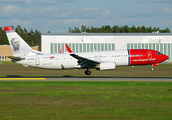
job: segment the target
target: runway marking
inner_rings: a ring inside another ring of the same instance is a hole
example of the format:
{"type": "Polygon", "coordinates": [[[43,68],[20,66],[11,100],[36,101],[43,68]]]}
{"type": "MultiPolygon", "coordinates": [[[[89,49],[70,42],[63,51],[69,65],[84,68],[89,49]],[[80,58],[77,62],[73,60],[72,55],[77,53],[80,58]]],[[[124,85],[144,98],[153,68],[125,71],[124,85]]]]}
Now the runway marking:
{"type": "Polygon", "coordinates": [[[46,80],[46,78],[0,78],[0,80],[46,80]]]}

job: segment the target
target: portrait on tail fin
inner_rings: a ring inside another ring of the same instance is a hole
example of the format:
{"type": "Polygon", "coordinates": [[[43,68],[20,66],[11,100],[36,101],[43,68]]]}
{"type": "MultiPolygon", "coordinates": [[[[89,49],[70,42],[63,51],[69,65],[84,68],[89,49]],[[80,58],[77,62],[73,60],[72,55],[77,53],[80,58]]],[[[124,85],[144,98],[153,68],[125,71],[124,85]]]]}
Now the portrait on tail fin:
{"type": "Polygon", "coordinates": [[[14,37],[11,41],[11,46],[12,44],[13,50],[14,52],[19,51],[20,43],[19,39],[15,38],[14,37]]]}
{"type": "Polygon", "coordinates": [[[26,50],[24,50],[20,49],[20,40],[17,38],[12,38],[11,41],[12,50],[15,57],[16,56],[23,57],[28,55],[26,54],[30,53],[26,50]]]}

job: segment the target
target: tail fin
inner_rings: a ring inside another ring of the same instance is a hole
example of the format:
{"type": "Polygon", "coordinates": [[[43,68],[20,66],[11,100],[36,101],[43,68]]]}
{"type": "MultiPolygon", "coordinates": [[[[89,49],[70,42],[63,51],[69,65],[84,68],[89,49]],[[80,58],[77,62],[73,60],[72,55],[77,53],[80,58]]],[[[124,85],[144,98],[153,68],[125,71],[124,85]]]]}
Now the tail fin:
{"type": "Polygon", "coordinates": [[[12,50],[14,56],[17,57],[22,57],[22,58],[26,56],[35,55],[40,55],[44,53],[37,51],[36,51],[31,48],[16,32],[10,27],[4,27],[4,28],[6,32],[7,37],[12,50]]]}
{"type": "Polygon", "coordinates": [[[62,49],[59,47],[58,48],[60,52],[60,53],[64,53],[62,49]]]}
{"type": "Polygon", "coordinates": [[[67,44],[66,43],[66,47],[68,51],[68,53],[73,53],[73,52],[67,44]]]}

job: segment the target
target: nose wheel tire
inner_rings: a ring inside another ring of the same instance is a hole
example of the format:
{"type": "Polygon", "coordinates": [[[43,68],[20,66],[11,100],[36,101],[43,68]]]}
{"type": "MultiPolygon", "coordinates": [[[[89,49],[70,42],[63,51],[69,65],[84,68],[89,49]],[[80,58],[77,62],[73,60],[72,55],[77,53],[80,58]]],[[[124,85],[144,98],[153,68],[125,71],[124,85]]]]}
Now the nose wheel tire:
{"type": "Polygon", "coordinates": [[[152,71],[154,70],[153,66],[149,69],[152,71]]]}
{"type": "Polygon", "coordinates": [[[91,75],[91,71],[87,70],[85,71],[85,75],[91,75]]]}

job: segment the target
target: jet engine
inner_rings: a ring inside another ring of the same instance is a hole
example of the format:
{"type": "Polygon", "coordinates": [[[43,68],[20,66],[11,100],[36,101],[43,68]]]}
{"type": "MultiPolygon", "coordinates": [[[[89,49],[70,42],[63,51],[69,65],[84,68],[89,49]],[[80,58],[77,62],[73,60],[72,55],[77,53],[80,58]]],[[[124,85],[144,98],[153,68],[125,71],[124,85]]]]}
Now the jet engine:
{"type": "Polygon", "coordinates": [[[100,64],[96,65],[96,69],[99,70],[109,70],[116,69],[116,63],[114,62],[101,62],[100,64]]]}

